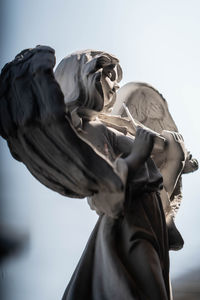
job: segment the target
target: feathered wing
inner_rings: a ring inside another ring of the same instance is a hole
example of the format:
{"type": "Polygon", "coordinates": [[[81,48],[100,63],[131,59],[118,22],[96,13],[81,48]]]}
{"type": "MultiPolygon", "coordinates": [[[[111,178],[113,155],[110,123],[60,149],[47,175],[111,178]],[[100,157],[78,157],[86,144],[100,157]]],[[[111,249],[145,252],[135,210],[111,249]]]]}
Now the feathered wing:
{"type": "Polygon", "coordinates": [[[114,166],[77,135],[69,120],[66,117],[64,98],[60,88],[54,77],[53,70],[55,63],[54,49],[46,46],[39,46],[33,49],[27,49],[18,54],[15,59],[4,67],[0,76],[0,135],[7,140],[11,152],[14,158],[24,163],[31,173],[43,184],[49,188],[65,196],[81,198],[88,196],[102,190],[105,192],[122,191],[123,187],[122,181],[114,166]]]}
{"type": "Polygon", "coordinates": [[[125,85],[118,90],[116,104],[113,109],[113,114],[125,115],[124,111],[120,104],[125,102],[131,113],[134,118],[139,121],[146,126],[150,128],[159,133],[163,130],[178,131],[177,127],[170,114],[166,100],[162,96],[159,92],[149,85],[145,83],[138,83],[130,82],[125,85]]]}
{"type": "MultiPolygon", "coordinates": [[[[114,105],[112,114],[116,115],[120,115],[124,117],[127,116],[122,105],[124,101],[133,117],[149,128],[159,133],[163,130],[166,130],[178,132],[178,129],[168,109],[168,106],[166,101],[160,93],[156,89],[149,85],[145,83],[140,83],[130,82],[120,88],[117,94],[116,104],[114,105]]],[[[174,217],[179,208],[182,198],[182,179],[180,176],[176,186],[176,187],[171,197],[171,203],[170,203],[174,217]]],[[[188,157],[186,161],[186,166],[190,165],[183,173],[187,173],[187,170],[193,171],[198,168],[198,164],[196,160],[192,159],[188,151],[188,157]]]]}

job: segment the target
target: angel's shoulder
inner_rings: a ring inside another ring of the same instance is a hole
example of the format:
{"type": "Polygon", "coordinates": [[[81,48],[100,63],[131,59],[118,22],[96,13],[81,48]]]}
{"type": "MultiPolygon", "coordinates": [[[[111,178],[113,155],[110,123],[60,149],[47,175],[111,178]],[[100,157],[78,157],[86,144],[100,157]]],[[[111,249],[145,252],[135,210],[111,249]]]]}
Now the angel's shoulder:
{"type": "Polygon", "coordinates": [[[105,134],[108,130],[106,126],[97,118],[97,119],[89,121],[84,122],[84,130],[93,130],[99,133],[105,134]]]}

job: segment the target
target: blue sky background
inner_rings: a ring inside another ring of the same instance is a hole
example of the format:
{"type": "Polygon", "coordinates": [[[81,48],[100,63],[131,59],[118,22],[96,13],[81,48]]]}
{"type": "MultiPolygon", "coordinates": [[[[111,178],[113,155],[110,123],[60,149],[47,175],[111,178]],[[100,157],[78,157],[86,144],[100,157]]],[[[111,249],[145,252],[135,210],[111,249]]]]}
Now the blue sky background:
{"type": "MultiPolygon", "coordinates": [[[[0,67],[12,59],[16,54],[23,49],[40,44],[48,45],[56,49],[57,63],[65,56],[75,51],[88,48],[102,50],[115,54],[119,58],[124,74],[122,85],[130,81],[140,81],[149,83],[159,90],[164,96],[168,102],[170,111],[180,131],[184,137],[187,147],[195,157],[199,158],[200,143],[199,139],[200,99],[200,4],[198,0],[170,0],[166,1],[152,0],[104,0],[100,1],[92,0],[56,0],[34,0],[5,0],[2,11],[3,21],[0,67]]],[[[30,239],[27,249],[21,254],[6,261],[0,268],[0,277],[5,289],[4,300],[47,300],[60,299],[77,263],[97,219],[95,213],[90,210],[85,200],[67,199],[49,190],[34,179],[24,166],[12,158],[4,140],[0,139],[2,183],[3,215],[3,223],[12,226],[18,230],[29,234],[30,239]]],[[[174,278],[200,266],[199,247],[200,247],[199,230],[200,225],[199,172],[188,175],[184,175],[183,188],[184,199],[176,220],[177,225],[186,241],[184,249],[171,255],[171,277],[174,278]]]]}

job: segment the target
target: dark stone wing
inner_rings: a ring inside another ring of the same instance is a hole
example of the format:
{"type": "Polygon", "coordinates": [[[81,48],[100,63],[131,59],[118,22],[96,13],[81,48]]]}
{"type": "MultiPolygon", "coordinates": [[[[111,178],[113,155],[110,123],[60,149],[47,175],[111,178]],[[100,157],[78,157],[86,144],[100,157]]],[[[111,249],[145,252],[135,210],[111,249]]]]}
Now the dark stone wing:
{"type": "Polygon", "coordinates": [[[14,158],[24,163],[31,173],[35,177],[43,184],[49,188],[65,196],[81,198],[103,190],[105,192],[120,191],[124,188],[122,182],[111,163],[95,152],[93,148],[80,138],[76,133],[66,117],[64,99],[60,87],[54,78],[53,69],[55,62],[54,49],[44,46],[39,46],[35,48],[22,51],[15,59],[4,67],[0,76],[0,133],[2,137],[6,139],[11,152],[14,158]]]}

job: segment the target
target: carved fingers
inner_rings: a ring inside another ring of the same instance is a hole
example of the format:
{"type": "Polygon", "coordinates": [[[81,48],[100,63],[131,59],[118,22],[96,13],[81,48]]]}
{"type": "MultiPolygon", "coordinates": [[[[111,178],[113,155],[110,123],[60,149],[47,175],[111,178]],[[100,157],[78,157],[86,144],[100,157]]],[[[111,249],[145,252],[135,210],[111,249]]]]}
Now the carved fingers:
{"type": "Polygon", "coordinates": [[[185,162],[187,155],[187,151],[185,147],[184,141],[182,135],[177,132],[164,130],[162,132],[162,136],[166,138],[167,142],[166,150],[167,154],[168,160],[176,160],[183,161],[185,162]]]}
{"type": "Polygon", "coordinates": [[[185,174],[193,172],[197,170],[198,170],[199,166],[199,164],[197,160],[198,159],[193,158],[191,153],[188,150],[187,154],[187,158],[186,159],[184,168],[182,173],[185,174]]]}
{"type": "Polygon", "coordinates": [[[136,149],[134,150],[138,151],[138,155],[142,156],[144,158],[142,159],[147,159],[151,154],[153,147],[154,143],[154,139],[156,135],[153,133],[147,130],[140,127],[137,127],[136,135],[135,139],[135,143],[136,149]]]}

